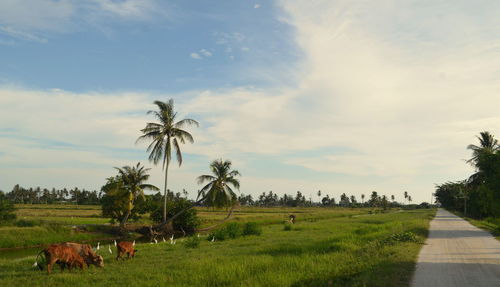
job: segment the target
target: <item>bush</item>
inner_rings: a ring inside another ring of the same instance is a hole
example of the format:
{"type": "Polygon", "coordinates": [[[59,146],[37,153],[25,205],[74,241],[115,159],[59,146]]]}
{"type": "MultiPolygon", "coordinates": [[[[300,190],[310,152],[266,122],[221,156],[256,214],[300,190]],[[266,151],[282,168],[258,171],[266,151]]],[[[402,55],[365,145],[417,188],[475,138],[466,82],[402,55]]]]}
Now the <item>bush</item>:
{"type": "Polygon", "coordinates": [[[188,238],[184,241],[184,246],[187,248],[198,248],[200,243],[200,239],[199,238],[195,236],[192,236],[188,238]]]}
{"type": "MultiPolygon", "coordinates": [[[[175,230],[184,230],[188,234],[193,234],[200,224],[200,220],[197,214],[196,209],[190,208],[183,212],[183,213],[173,220],[173,226],[175,230]]],[[[178,198],[167,202],[167,217],[171,217],[180,211],[192,206],[192,204],[189,200],[182,198],[178,198]]],[[[159,223],[163,221],[163,206],[161,201],[156,204],[151,212],[150,217],[154,222],[159,223]]]]}
{"type": "Polygon", "coordinates": [[[292,225],[290,224],[285,224],[283,230],[286,231],[291,231],[292,229],[292,225]]]}
{"type": "Polygon", "coordinates": [[[209,241],[212,241],[215,237],[215,240],[219,241],[223,241],[224,240],[228,237],[226,229],[222,228],[222,229],[215,230],[210,233],[207,237],[208,242],[209,241]]]}
{"type": "Polygon", "coordinates": [[[242,233],[244,236],[253,235],[260,235],[262,234],[262,230],[258,225],[256,222],[248,222],[244,224],[242,233]]]}
{"type": "Polygon", "coordinates": [[[233,223],[228,223],[225,227],[225,232],[229,238],[234,239],[241,236],[242,234],[242,229],[239,223],[235,222],[231,222],[233,223]]]}
{"type": "Polygon", "coordinates": [[[35,221],[31,220],[28,220],[23,219],[16,221],[15,225],[19,227],[32,227],[36,225],[37,225],[35,221]]]}

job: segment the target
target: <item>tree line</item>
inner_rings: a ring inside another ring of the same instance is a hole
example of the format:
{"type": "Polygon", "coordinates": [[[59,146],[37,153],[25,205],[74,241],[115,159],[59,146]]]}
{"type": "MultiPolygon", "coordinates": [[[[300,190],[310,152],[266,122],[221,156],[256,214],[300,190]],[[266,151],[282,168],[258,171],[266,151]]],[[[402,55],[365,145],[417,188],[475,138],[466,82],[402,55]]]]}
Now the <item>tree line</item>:
{"type": "MultiPolygon", "coordinates": [[[[321,197],[322,193],[320,190],[316,193],[318,201],[313,201],[311,195],[308,200],[305,195],[300,191],[297,191],[295,195],[283,194],[285,195],[280,196],[272,191],[266,193],[264,192],[255,199],[250,195],[241,194],[238,198],[239,204],[246,206],[253,206],[272,207],[276,206],[297,207],[311,207],[315,206],[328,207],[378,207],[382,208],[401,207],[405,205],[396,201],[396,197],[392,195],[389,197],[385,195],[379,195],[377,191],[372,191],[369,197],[365,202],[365,194],[361,194],[361,198],[360,202],[353,194],[349,196],[345,193],[341,194],[338,203],[334,198],[327,194],[321,197]]],[[[404,202],[410,205],[412,201],[412,197],[405,191],[403,194],[405,201],[404,202]]],[[[423,203],[422,207],[429,206],[429,203],[423,203]]]]}
{"type": "Polygon", "coordinates": [[[95,205],[100,204],[100,200],[102,196],[102,192],[80,189],[76,187],[69,190],[65,188],[61,189],[52,188],[50,189],[38,187],[34,188],[24,188],[17,184],[16,184],[11,191],[5,194],[5,198],[16,204],[43,204],[66,203],[75,203],[81,205],[95,205]]]}
{"type": "Polygon", "coordinates": [[[500,217],[500,146],[498,141],[488,130],[480,133],[477,137],[479,141],[479,145],[470,144],[467,148],[472,151],[472,157],[466,162],[474,168],[474,173],[467,178],[457,181],[450,181],[437,185],[435,191],[436,200],[446,209],[461,211],[467,216],[478,218],[493,217],[500,217]]]}

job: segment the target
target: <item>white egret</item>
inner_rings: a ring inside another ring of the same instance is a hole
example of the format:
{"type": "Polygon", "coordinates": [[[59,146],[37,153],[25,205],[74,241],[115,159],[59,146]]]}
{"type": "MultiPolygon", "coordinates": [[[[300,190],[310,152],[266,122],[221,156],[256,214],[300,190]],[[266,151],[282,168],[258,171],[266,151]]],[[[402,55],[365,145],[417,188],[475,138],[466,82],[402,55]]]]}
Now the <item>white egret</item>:
{"type": "Polygon", "coordinates": [[[108,250],[111,255],[112,253],[112,251],[110,245],[108,245],[108,250]]]}
{"type": "Polygon", "coordinates": [[[114,241],[114,245],[117,246],[117,243],[115,239],[114,241]]]}
{"type": "Polygon", "coordinates": [[[133,244],[134,247],[136,243],[136,242],[134,239],[133,244]]]}
{"type": "Polygon", "coordinates": [[[156,245],[158,242],[156,238],[154,238],[154,241],[156,245]]]}
{"type": "Polygon", "coordinates": [[[162,240],[165,244],[166,241],[164,237],[162,235],[162,240]]]}
{"type": "Polygon", "coordinates": [[[96,250],[100,250],[100,242],[98,242],[97,245],[96,250]]]}

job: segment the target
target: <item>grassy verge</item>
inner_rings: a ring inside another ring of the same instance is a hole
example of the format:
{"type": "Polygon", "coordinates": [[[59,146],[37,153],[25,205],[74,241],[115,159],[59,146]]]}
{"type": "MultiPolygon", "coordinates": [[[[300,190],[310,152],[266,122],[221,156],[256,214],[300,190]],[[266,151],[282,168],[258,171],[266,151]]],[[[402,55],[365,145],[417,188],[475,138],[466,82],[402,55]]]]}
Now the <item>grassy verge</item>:
{"type": "Polygon", "coordinates": [[[211,242],[203,240],[198,248],[192,249],[185,247],[180,240],[176,245],[164,244],[138,244],[136,258],[132,260],[116,262],[113,258],[115,254],[103,253],[106,266],[102,269],[92,268],[88,270],[59,273],[59,269],[51,275],[32,269],[33,257],[16,260],[0,260],[0,286],[16,286],[29,281],[31,285],[52,286],[124,286],[311,286],[408,286],[420,248],[427,235],[429,222],[435,213],[435,209],[410,211],[362,216],[337,216],[333,213],[328,216],[320,213],[320,218],[298,221],[289,231],[285,231],[282,224],[263,224],[263,232],[261,236],[249,236],[231,240],[211,242]]]}

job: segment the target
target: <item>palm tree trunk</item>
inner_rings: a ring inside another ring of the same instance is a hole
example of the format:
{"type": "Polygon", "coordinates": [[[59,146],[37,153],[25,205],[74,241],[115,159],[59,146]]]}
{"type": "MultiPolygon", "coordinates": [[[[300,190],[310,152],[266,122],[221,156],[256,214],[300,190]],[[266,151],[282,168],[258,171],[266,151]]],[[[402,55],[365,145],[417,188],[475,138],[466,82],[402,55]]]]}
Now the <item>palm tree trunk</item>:
{"type": "Polygon", "coordinates": [[[130,193],[129,196],[129,200],[126,214],[125,215],[120,223],[120,228],[124,228],[127,221],[131,213],[131,211],[133,207],[133,201],[134,197],[132,193],[130,193]]]}
{"type": "Polygon", "coordinates": [[[166,211],[167,203],[167,185],[168,171],[169,163],[167,160],[165,171],[165,177],[164,194],[164,198],[163,215],[163,224],[166,224],[167,222],[167,209],[166,211]]]}

